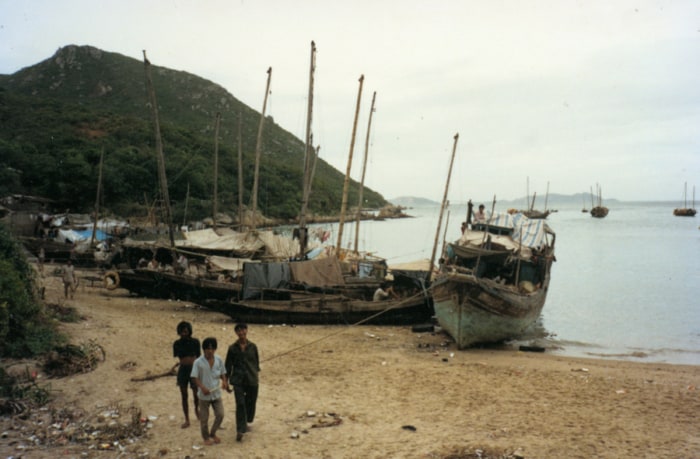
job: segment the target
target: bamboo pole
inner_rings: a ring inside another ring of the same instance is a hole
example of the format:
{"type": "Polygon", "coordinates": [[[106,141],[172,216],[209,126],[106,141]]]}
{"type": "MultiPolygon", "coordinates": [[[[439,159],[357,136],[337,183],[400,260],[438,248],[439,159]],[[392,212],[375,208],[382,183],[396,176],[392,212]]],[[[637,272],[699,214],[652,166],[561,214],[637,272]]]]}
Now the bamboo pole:
{"type": "Polygon", "coordinates": [[[355,238],[354,243],[354,252],[358,254],[359,231],[363,206],[363,193],[367,162],[372,119],[375,111],[376,91],[374,91],[370,111],[366,136],[365,143],[364,159],[363,162],[361,180],[358,195],[358,206],[356,216],[355,238]]]}
{"type": "Polygon", "coordinates": [[[146,77],[146,83],[152,110],[151,110],[154,128],[156,150],[158,162],[158,173],[162,196],[166,220],[168,227],[171,247],[175,247],[174,239],[171,209],[166,175],[165,170],[165,165],[162,141],[159,122],[158,107],[151,75],[151,65],[146,56],[146,51],[143,49],[144,62],[146,77]]]}
{"type": "Polygon", "coordinates": [[[262,141],[262,135],[266,109],[271,79],[272,68],[268,67],[267,74],[268,74],[264,99],[258,130],[256,145],[256,149],[254,173],[253,193],[252,200],[252,218],[251,227],[254,231],[256,227],[257,200],[258,198],[259,174],[259,166],[261,157],[262,141]]]}
{"type": "Polygon", "coordinates": [[[350,148],[348,157],[348,161],[346,171],[344,182],[338,231],[338,238],[336,252],[340,256],[345,215],[347,204],[347,198],[353,155],[359,112],[360,107],[364,75],[361,75],[359,79],[359,86],[355,114],[351,138],[350,148]]]}
{"type": "Polygon", "coordinates": [[[443,215],[445,209],[448,203],[447,199],[451,177],[452,170],[457,146],[459,135],[457,132],[454,137],[453,151],[451,156],[445,188],[439,216],[438,223],[431,258],[427,282],[430,281],[430,277],[432,273],[434,265],[439,238],[443,215]]]}

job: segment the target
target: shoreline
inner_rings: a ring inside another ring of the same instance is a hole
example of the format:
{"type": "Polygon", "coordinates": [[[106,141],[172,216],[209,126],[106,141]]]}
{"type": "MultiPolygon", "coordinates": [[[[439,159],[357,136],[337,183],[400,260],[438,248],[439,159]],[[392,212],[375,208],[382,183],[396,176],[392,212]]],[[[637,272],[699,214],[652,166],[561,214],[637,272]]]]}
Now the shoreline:
{"type": "MultiPolygon", "coordinates": [[[[161,373],[173,366],[172,346],[178,321],[191,321],[196,338],[217,337],[220,357],[235,338],[231,318],[184,302],[131,297],[121,288],[111,291],[81,282],[73,300],[64,300],[59,277],[44,277],[47,303],[74,307],[85,320],[60,325],[74,344],[94,340],[104,347],[106,358],[94,371],[39,382],[50,385],[55,399],[48,405],[51,413],[67,407],[95,416],[92,422],[111,407],[135,404],[151,426],[144,437],[120,441],[99,452],[97,444],[68,442],[48,449],[29,443],[27,431],[16,430],[21,421],[2,418],[1,430],[8,433],[0,453],[37,458],[68,457],[153,457],[378,458],[393,457],[446,458],[454,452],[480,449],[486,457],[606,457],[694,457],[700,449],[697,415],[700,409],[700,366],[570,357],[510,350],[476,349],[458,351],[442,333],[413,333],[410,326],[306,326],[249,324],[249,338],[261,350],[260,394],[256,419],[242,443],[235,442],[234,398],[224,395],[225,415],[220,445],[203,446],[196,421],[187,429],[181,429],[182,412],[174,375],[136,383],[134,378],[161,373]]],[[[44,431],[53,431],[53,423],[41,425],[44,431]]]]}

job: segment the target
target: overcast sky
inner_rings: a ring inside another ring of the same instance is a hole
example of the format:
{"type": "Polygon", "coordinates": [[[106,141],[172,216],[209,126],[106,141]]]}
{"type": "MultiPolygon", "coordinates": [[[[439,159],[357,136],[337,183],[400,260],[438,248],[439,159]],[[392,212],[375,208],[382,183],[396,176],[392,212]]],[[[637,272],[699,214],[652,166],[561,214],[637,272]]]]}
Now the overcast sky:
{"type": "Polygon", "coordinates": [[[700,198],[700,1],[598,1],[594,0],[490,1],[274,0],[170,1],[0,0],[0,74],[10,74],[49,58],[63,45],[88,45],[141,60],[144,48],[153,64],[196,74],[222,86],[234,96],[259,112],[262,108],[268,66],[273,68],[267,112],[284,128],[304,140],[311,40],[317,44],[313,130],[322,158],[345,173],[361,75],[365,75],[351,176],[360,180],[372,93],[377,92],[376,110],[372,120],[366,184],[389,199],[409,195],[442,201],[455,134],[459,135],[449,197],[453,201],[490,198],[517,199],[528,191],[543,198],[549,182],[549,193],[574,194],[601,185],[604,199],[682,201],[684,182],[688,182],[688,200],[695,184],[700,198]]]}

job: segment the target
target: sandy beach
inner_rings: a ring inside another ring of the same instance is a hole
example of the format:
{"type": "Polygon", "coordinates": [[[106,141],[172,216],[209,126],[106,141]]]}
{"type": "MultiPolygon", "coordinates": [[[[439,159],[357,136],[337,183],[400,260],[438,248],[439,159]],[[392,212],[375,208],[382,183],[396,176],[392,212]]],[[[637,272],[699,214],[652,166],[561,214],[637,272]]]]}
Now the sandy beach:
{"type": "MultiPolygon", "coordinates": [[[[92,419],[97,429],[110,418],[93,414],[114,412],[114,407],[136,406],[148,427],[144,436],[105,445],[55,441],[51,449],[38,444],[25,432],[29,420],[2,418],[0,453],[3,457],[66,458],[158,457],[173,458],[449,458],[483,457],[578,458],[700,457],[700,367],[561,357],[540,353],[494,350],[457,351],[448,336],[441,333],[413,333],[410,327],[273,326],[250,323],[248,336],[261,351],[260,393],[255,421],[241,443],[235,442],[235,403],[232,395],[224,394],[225,413],[220,445],[203,446],[196,419],[188,429],[179,428],[184,421],[174,375],[143,381],[132,380],[165,373],[176,363],[171,351],[177,323],[185,319],[193,324],[195,338],[216,337],[219,343],[218,355],[224,358],[228,345],[236,339],[231,318],[185,302],[130,297],[125,289],[108,290],[83,278],[95,273],[78,272],[83,277],[73,299],[64,300],[60,278],[48,275],[44,280],[47,302],[74,307],[85,320],[60,324],[73,343],[98,342],[106,356],[93,372],[49,379],[39,373],[39,384],[49,384],[53,395],[48,412],[56,412],[67,407],[92,419]]],[[[43,425],[49,436],[64,437],[63,427],[43,425]]]]}

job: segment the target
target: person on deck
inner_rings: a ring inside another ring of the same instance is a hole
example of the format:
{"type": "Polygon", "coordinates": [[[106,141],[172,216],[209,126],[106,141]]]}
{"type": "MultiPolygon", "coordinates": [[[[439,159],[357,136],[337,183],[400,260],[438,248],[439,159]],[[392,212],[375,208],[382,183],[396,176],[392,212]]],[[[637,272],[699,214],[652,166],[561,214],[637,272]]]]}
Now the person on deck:
{"type": "Polygon", "coordinates": [[[474,219],[475,223],[485,223],[487,219],[487,216],[485,212],[485,207],[482,203],[481,205],[479,205],[478,211],[474,213],[474,219]]]}
{"type": "Polygon", "coordinates": [[[387,299],[391,296],[394,300],[400,298],[391,285],[384,284],[374,292],[373,301],[382,301],[387,299]]]}

